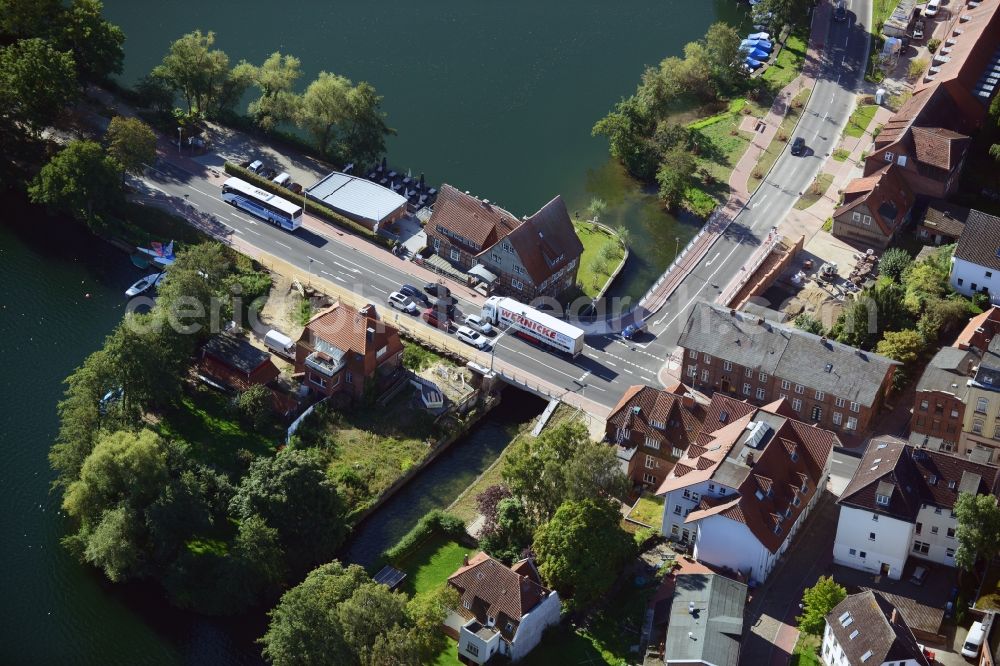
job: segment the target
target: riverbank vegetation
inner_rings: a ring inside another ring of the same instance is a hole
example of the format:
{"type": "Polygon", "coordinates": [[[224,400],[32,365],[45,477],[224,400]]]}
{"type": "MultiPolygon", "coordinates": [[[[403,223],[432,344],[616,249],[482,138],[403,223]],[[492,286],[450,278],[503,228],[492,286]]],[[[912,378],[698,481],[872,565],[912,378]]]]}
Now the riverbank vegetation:
{"type": "Polygon", "coordinates": [[[702,39],[685,45],[682,57],[669,56],[657,66],[647,68],[635,93],[621,100],[608,115],[594,125],[593,134],[607,137],[611,155],[620,161],[631,175],[643,182],[657,185],[661,201],[668,209],[685,208],[704,217],[728,195],[727,178],[750,138],[741,135],[738,125],[726,128],[726,134],[741,141],[728,141],[709,128],[719,129],[717,122],[703,124],[691,121],[691,117],[713,117],[728,108],[726,120],[733,123],[731,103],[746,98],[756,107],[766,112],[777,92],[797,75],[804,58],[807,30],[804,24],[811,4],[803,0],[764,0],[754,11],[773,12],[775,26],[790,25],[796,38],[786,45],[789,49],[772,74],[750,78],[743,67],[744,54],[739,49],[741,37],[735,28],[724,23],[713,24],[702,39]],[[719,171],[700,163],[704,161],[729,167],[719,171]]]}

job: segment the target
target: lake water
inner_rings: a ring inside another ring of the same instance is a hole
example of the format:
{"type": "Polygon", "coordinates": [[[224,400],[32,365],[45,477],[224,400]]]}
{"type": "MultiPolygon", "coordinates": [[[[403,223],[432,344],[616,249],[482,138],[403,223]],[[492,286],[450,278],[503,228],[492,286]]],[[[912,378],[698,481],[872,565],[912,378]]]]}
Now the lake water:
{"type": "MultiPolygon", "coordinates": [[[[108,0],[107,12],[128,34],[126,81],[150,70],[176,36],[196,28],[217,30],[219,43],[232,57],[259,61],[276,48],[302,57],[307,79],[323,68],[377,85],[399,136],[389,141],[393,164],[424,170],[432,181],[446,181],[497,201],[517,213],[532,212],[554,194],[563,193],[573,212],[597,195],[612,204],[604,220],[631,229],[634,254],[619,292],[639,294],[672,258],[675,236],[683,243],[696,229],[662,214],[652,197],[642,194],[607,158],[604,140],[590,138],[589,129],[614,100],[632,90],[643,65],[679,51],[685,41],[701,34],[714,19],[736,15],[737,3],[634,0],[626,6],[589,0],[491,5],[441,0],[432,5],[387,0],[378,4],[302,0],[291,5],[243,1],[147,3],[108,0]]],[[[69,557],[58,543],[65,531],[46,456],[57,426],[56,409],[65,376],[99,345],[123,315],[123,290],[141,274],[124,256],[61,220],[40,219],[38,212],[8,203],[0,231],[0,348],[5,364],[0,390],[2,402],[0,487],[6,500],[0,519],[0,591],[0,664],[251,664],[261,660],[251,638],[260,634],[260,619],[214,620],[168,610],[154,587],[113,587],[69,557]]],[[[426,508],[447,505],[503,447],[517,418],[501,406],[468,441],[446,454],[468,469],[443,479],[431,468],[426,484],[405,489],[394,506],[409,509],[389,522],[369,523],[348,551],[363,562],[405,531],[426,508]]]]}
{"type": "Polygon", "coordinates": [[[610,206],[602,221],[630,229],[633,256],[612,293],[639,297],[673,259],[677,236],[683,245],[700,227],[696,220],[679,220],[663,212],[653,196],[643,192],[608,159],[606,140],[589,136],[591,128],[619,98],[632,93],[644,66],[680,52],[686,42],[702,36],[713,20],[739,21],[748,7],[733,0],[631,0],[627,4],[595,0],[512,0],[500,3],[437,0],[432,3],[386,0],[377,3],[336,0],[302,0],[278,5],[258,0],[175,0],[157,5],[133,0],[105,0],[106,15],[125,30],[127,59],[123,80],[131,83],[158,64],[172,40],[194,29],[216,32],[216,43],[234,63],[242,59],[258,64],[276,50],[299,56],[303,65],[302,88],[322,69],[372,83],[384,97],[384,108],[398,134],[389,141],[389,158],[394,167],[425,172],[431,183],[446,182],[496,202],[518,215],[531,214],[558,193],[564,197],[571,213],[583,212],[592,197],[601,196],[610,206]]]}

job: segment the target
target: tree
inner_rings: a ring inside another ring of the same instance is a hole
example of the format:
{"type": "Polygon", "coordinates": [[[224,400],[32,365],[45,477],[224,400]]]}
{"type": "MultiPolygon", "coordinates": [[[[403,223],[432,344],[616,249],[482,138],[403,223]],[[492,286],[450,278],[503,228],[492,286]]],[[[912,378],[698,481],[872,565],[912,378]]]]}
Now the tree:
{"type": "Polygon", "coordinates": [[[117,116],[112,118],[105,136],[108,154],[121,167],[123,184],[126,173],[130,173],[138,176],[142,174],[146,166],[150,164],[155,160],[156,152],[156,136],[151,127],[139,119],[135,118],[117,116]]]}
{"type": "Polygon", "coordinates": [[[886,251],[879,260],[878,267],[880,274],[889,278],[897,282],[901,282],[904,274],[911,264],[912,260],[909,254],[904,249],[894,247],[886,250],[886,251]]]}
{"type": "Polygon", "coordinates": [[[953,510],[958,522],[956,533],[959,545],[955,554],[955,564],[965,571],[972,571],[978,561],[982,560],[991,561],[1000,551],[1000,507],[995,496],[989,494],[977,495],[965,492],[960,493],[953,510]]]}
{"type": "Polygon", "coordinates": [[[928,344],[932,344],[938,341],[941,337],[954,331],[968,319],[970,313],[968,302],[958,296],[950,298],[931,298],[925,301],[923,313],[917,323],[917,329],[928,344]]]}
{"type": "Polygon", "coordinates": [[[311,565],[329,558],[345,537],[344,507],[333,481],[328,478],[320,452],[314,449],[284,449],[273,457],[262,457],[255,459],[238,487],[230,508],[235,517],[243,520],[257,514],[276,530],[293,569],[311,565]]]}
{"type": "Polygon", "coordinates": [[[368,664],[371,659],[371,652],[378,637],[389,629],[405,626],[407,620],[406,611],[407,598],[401,593],[390,591],[387,586],[371,582],[365,582],[356,589],[350,597],[337,606],[338,620],[346,643],[363,664],[368,664]]]}
{"type": "Polygon", "coordinates": [[[29,187],[28,192],[31,200],[65,212],[92,227],[98,226],[103,214],[112,210],[122,201],[118,163],[106,154],[100,144],[92,141],[72,141],[43,167],[29,187]]]}
{"type": "Polygon", "coordinates": [[[293,119],[301,101],[300,97],[294,94],[294,87],[301,74],[301,61],[296,57],[273,52],[261,66],[253,71],[253,83],[260,91],[260,97],[250,103],[248,111],[258,125],[266,129],[270,129],[282,122],[293,119]]]}
{"type": "Polygon", "coordinates": [[[770,13],[773,21],[772,25],[781,26],[786,24],[795,25],[808,16],[813,3],[809,0],[764,0],[754,8],[755,21],[757,16],[764,15],[770,13]]]}
{"type": "Polygon", "coordinates": [[[942,271],[940,266],[935,262],[928,259],[914,263],[905,275],[905,288],[904,305],[911,314],[916,315],[922,312],[927,301],[942,297],[949,291],[948,280],[948,268],[942,271]]]}
{"type": "Polygon", "coordinates": [[[530,515],[540,522],[549,519],[563,502],[605,496],[620,497],[626,494],[629,484],[628,479],[621,470],[612,448],[590,440],[586,426],[577,422],[560,424],[543,432],[539,437],[518,442],[506,458],[501,477],[514,496],[519,498],[530,515]]]}
{"type": "Polygon", "coordinates": [[[821,635],[825,626],[825,617],[842,601],[847,597],[846,589],[835,582],[833,578],[828,576],[820,576],[815,585],[805,590],[802,599],[803,614],[796,618],[800,631],[817,636],[821,635]]]}
{"type": "Polygon", "coordinates": [[[79,94],[73,57],[71,53],[56,50],[49,42],[37,38],[20,40],[9,46],[0,49],[0,121],[8,132],[18,135],[23,127],[32,137],[37,137],[41,130],[53,123],[79,94]]]}
{"type": "Polygon", "coordinates": [[[693,179],[697,165],[695,159],[688,150],[680,146],[675,146],[666,152],[663,156],[656,174],[656,179],[659,186],[658,195],[667,208],[673,209],[677,207],[683,202],[686,191],[693,179]]]}
{"type": "Polygon", "coordinates": [[[72,0],[68,8],[60,14],[60,33],[57,41],[61,47],[72,50],[79,78],[84,81],[99,82],[106,80],[111,74],[121,74],[124,58],[123,46],[125,41],[125,36],[121,28],[105,20],[102,15],[103,4],[99,0],[72,0]]]}
{"type": "Polygon", "coordinates": [[[307,575],[304,581],[284,594],[275,608],[269,612],[270,621],[267,631],[261,639],[264,657],[277,666],[295,665],[302,666],[354,663],[354,655],[344,638],[339,623],[338,605],[351,596],[358,587],[368,580],[365,570],[356,564],[345,567],[335,561],[316,568],[307,575]]]}
{"type": "Polygon", "coordinates": [[[598,221],[600,217],[607,209],[607,205],[606,201],[599,197],[593,197],[590,202],[587,209],[593,221],[598,221]]]}
{"type": "Polygon", "coordinates": [[[705,46],[702,42],[690,42],[684,46],[684,58],[677,71],[676,76],[681,89],[703,101],[711,101],[717,98],[718,90],[712,75],[712,59],[705,46]]]}
{"type": "Polygon", "coordinates": [[[648,139],[655,129],[656,125],[655,120],[647,109],[648,103],[642,103],[634,96],[620,101],[608,115],[596,123],[592,129],[592,136],[603,136],[608,139],[610,152],[613,157],[619,160],[630,174],[643,180],[652,180],[655,176],[659,157],[648,139]]]}
{"type": "Polygon", "coordinates": [[[263,428],[270,421],[272,406],[272,395],[270,389],[260,384],[255,384],[238,395],[237,404],[241,415],[246,422],[257,429],[263,428]]]}
{"type": "Polygon", "coordinates": [[[321,153],[328,154],[335,141],[337,128],[346,118],[347,98],[352,83],[344,77],[321,71],[315,81],[311,82],[304,93],[296,122],[301,127],[311,134],[321,153]]]}
{"type": "Polygon", "coordinates": [[[492,515],[484,513],[486,520],[480,535],[480,547],[490,555],[508,564],[520,558],[525,549],[530,546],[532,539],[532,523],[520,500],[512,496],[498,502],[492,515]]]}
{"type": "Polygon", "coordinates": [[[175,93],[179,93],[184,99],[189,113],[199,113],[206,114],[217,108],[218,99],[223,87],[229,76],[229,58],[222,50],[212,49],[215,41],[215,33],[210,31],[204,35],[199,29],[183,36],[171,44],[168,51],[161,64],[154,68],[152,75],[166,83],[175,93]]]}
{"type": "Polygon", "coordinates": [[[902,389],[911,376],[915,366],[926,349],[926,342],[924,338],[917,330],[906,329],[899,331],[887,331],[875,348],[877,353],[900,362],[903,367],[897,368],[893,379],[894,387],[898,390],[902,389]]]}
{"type": "Polygon", "coordinates": [[[549,522],[539,528],[532,547],[539,561],[539,572],[548,584],[562,595],[572,596],[572,606],[580,608],[599,597],[613,582],[628,559],[634,554],[635,546],[630,536],[620,526],[621,516],[616,506],[607,500],[585,499],[563,503],[549,522]]]}
{"type": "Polygon", "coordinates": [[[797,328],[818,335],[822,335],[824,330],[821,322],[814,317],[805,313],[797,315],[793,322],[797,328]]]}
{"type": "Polygon", "coordinates": [[[349,90],[347,96],[345,114],[339,144],[339,157],[344,161],[351,161],[363,164],[373,164],[385,151],[385,138],[396,133],[386,123],[387,114],[380,109],[383,97],[377,94],[375,88],[367,82],[361,82],[349,90]]]}
{"type": "Polygon", "coordinates": [[[0,34],[8,38],[3,40],[6,43],[28,38],[39,37],[47,38],[51,36],[53,18],[59,16],[64,10],[62,0],[4,0],[0,14],[0,34]]]}
{"type": "Polygon", "coordinates": [[[187,353],[182,350],[177,352],[176,341],[184,338],[174,333],[162,318],[157,310],[150,313],[129,313],[105,340],[104,351],[109,361],[111,380],[114,387],[122,390],[121,404],[124,413],[134,420],[150,407],[170,404],[179,395],[187,353]]]}
{"type": "Polygon", "coordinates": [[[739,48],[741,37],[734,27],[724,22],[716,22],[711,25],[705,35],[705,45],[709,63],[714,79],[723,87],[731,89],[745,79],[745,71],[742,66],[743,62],[743,54],[739,48]]]}

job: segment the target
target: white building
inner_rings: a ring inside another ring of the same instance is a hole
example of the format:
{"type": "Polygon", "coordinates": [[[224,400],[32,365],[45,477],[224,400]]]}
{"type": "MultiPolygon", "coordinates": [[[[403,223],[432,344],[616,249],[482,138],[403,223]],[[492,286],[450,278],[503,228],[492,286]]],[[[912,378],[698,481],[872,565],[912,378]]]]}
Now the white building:
{"type": "Polygon", "coordinates": [[[730,568],[757,582],[764,582],[817,501],[828,477],[830,456],[833,448],[839,441],[835,434],[795,420],[783,400],[760,408],[716,394],[710,406],[706,425],[715,417],[721,426],[713,430],[708,427],[674,467],[656,494],[665,497],[662,533],[675,540],[692,542],[694,558],[711,565],[730,568]]]}
{"type": "Polygon", "coordinates": [[[896,440],[875,440],[869,446],[857,470],[838,501],[840,512],[834,546],[834,561],[842,565],[898,579],[903,576],[907,560],[910,556],[948,566],[954,566],[954,556],[958,545],[956,537],[957,521],[952,511],[960,493],[987,494],[997,491],[998,468],[939,451],[917,448],[896,440]]]}
{"type": "Polygon", "coordinates": [[[965,227],[960,237],[953,256],[950,281],[953,288],[968,297],[977,292],[987,293],[993,298],[1000,298],[1000,218],[975,210],[970,210],[965,227]]]}
{"type": "Polygon", "coordinates": [[[559,622],[561,605],[558,593],[543,586],[532,559],[521,560],[510,567],[481,552],[467,561],[447,580],[460,594],[461,606],[445,624],[458,631],[458,653],[465,661],[482,664],[498,653],[515,662],[527,655],[539,642],[545,629],[559,622]]]}
{"type": "Polygon", "coordinates": [[[857,594],[849,595],[827,615],[821,650],[821,659],[826,666],[930,666],[928,661],[900,612],[879,593],[868,590],[857,594]]]}

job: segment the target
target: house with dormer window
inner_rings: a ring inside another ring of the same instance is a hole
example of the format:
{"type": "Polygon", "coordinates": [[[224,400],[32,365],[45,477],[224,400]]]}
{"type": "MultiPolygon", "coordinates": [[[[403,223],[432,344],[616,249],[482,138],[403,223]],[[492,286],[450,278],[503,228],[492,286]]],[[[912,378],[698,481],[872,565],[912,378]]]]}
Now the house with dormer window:
{"type": "Polygon", "coordinates": [[[428,243],[435,253],[475,279],[486,283],[493,293],[508,296],[524,302],[540,296],[556,297],[575,284],[583,248],[561,196],[557,196],[531,216],[519,218],[492,202],[462,192],[450,185],[443,184],[426,227],[428,243]]]}
{"type": "Polygon", "coordinates": [[[945,452],[915,447],[898,440],[872,440],[857,469],[838,501],[840,511],[833,555],[838,564],[899,580],[910,557],[955,567],[954,556],[959,544],[956,537],[957,523],[953,510],[960,493],[987,494],[996,492],[1000,477],[996,466],[977,462],[945,452]]]}

